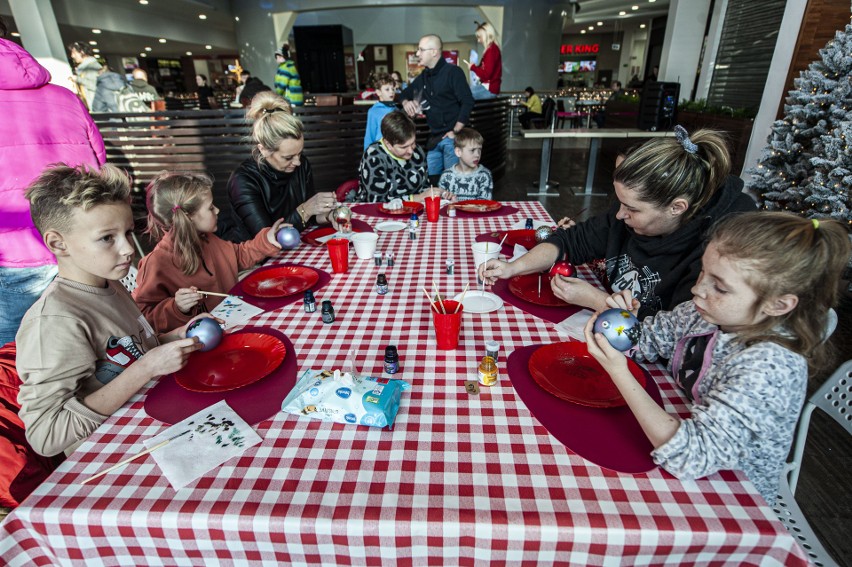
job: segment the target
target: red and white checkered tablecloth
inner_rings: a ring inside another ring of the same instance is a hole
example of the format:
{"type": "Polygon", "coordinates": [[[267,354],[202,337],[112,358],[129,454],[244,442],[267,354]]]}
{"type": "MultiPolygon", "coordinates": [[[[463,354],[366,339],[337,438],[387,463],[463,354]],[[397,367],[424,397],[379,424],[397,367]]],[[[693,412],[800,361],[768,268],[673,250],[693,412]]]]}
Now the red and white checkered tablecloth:
{"type": "MultiPolygon", "coordinates": [[[[340,367],[350,346],[355,348],[362,372],[380,376],[384,346],[397,344],[401,360],[401,377],[410,382],[393,431],[329,423],[281,413],[255,427],[265,441],[183,489],[175,492],[148,456],[85,486],[78,482],[144,447],[142,442],[165,427],[144,413],[142,393],[113,416],[0,526],[0,564],[206,565],[223,564],[481,565],[486,563],[607,565],[684,564],[807,564],[803,553],[744,475],[727,471],[696,482],[683,482],[660,470],[634,476],[602,469],[567,450],[528,411],[505,374],[505,357],[518,346],[561,340],[552,325],[507,304],[500,312],[464,316],[460,348],[450,352],[437,351],[423,288],[436,281],[443,293],[460,292],[467,281],[476,285],[470,245],[479,233],[503,229],[522,218],[550,219],[539,202],[519,202],[519,215],[478,219],[441,219],[438,225],[423,223],[418,240],[410,241],[407,231],[380,234],[379,250],[396,252],[396,266],[379,268],[352,255],[348,274],[336,275],[316,299],[332,299],[338,317],[335,324],[323,325],[319,313],[305,314],[300,303],[259,316],[250,323],[274,326],[288,335],[296,347],[300,369],[340,367]],[[501,342],[501,382],[476,396],[466,393],[462,382],[474,378],[486,338],[501,342]],[[386,272],[391,292],[384,296],[375,294],[375,277],[386,272]],[[455,259],[455,275],[445,275],[444,260],[455,259]]],[[[667,410],[687,414],[684,400],[661,366],[646,366],[662,390],[667,410]]],[[[303,246],[283,258],[331,270],[326,249],[303,246]]]]}

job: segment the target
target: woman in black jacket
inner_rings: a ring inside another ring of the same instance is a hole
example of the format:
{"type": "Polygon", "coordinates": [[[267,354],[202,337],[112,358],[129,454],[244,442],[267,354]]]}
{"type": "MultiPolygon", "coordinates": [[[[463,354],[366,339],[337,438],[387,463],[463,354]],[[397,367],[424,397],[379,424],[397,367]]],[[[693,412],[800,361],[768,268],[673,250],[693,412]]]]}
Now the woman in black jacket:
{"type": "Polygon", "coordinates": [[[304,145],[304,128],[300,120],[291,114],[290,106],[283,98],[271,92],[262,92],[255,95],[246,117],[255,120],[252,129],[253,157],[246,160],[232,173],[228,183],[229,207],[219,215],[219,237],[235,242],[241,242],[252,239],[261,229],[271,226],[280,217],[301,231],[312,223],[329,224],[328,216],[336,202],[334,192],[315,192],[310,163],[302,153],[304,145]]]}

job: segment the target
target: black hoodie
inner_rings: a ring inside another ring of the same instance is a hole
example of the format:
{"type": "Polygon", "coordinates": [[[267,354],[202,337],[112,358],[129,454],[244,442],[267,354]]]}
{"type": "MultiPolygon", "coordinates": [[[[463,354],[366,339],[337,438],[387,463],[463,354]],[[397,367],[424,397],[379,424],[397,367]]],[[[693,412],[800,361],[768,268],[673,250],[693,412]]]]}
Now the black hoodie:
{"type": "Polygon", "coordinates": [[[664,236],[639,236],[622,221],[615,218],[619,208],[617,203],[606,212],[568,229],[558,229],[547,241],[560,249],[560,256],[577,265],[604,258],[606,262],[606,276],[614,292],[629,288],[641,303],[639,319],[663,310],[671,310],[677,305],[692,298],[691,289],[700,274],[704,240],[712,224],[730,213],[756,210],[755,202],[742,191],[743,180],[729,175],[725,183],[706,206],[695,214],[687,223],[672,233],[664,236]]]}

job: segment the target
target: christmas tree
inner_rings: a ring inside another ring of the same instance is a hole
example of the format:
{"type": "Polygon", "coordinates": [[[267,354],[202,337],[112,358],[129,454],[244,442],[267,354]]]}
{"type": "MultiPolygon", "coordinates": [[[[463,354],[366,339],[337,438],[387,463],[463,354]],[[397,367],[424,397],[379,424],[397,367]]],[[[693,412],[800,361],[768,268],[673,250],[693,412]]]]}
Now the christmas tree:
{"type": "Polygon", "coordinates": [[[848,144],[852,128],[852,25],[847,25],[844,31],[838,31],[833,39],[820,52],[821,59],[812,63],[794,82],[796,89],[789,93],[784,118],[774,123],[759,165],[748,172],[754,175],[748,189],[759,198],[760,205],[767,210],[787,210],[809,217],[831,217],[852,224],[852,201],[849,196],[852,185],[852,158],[848,144]]]}

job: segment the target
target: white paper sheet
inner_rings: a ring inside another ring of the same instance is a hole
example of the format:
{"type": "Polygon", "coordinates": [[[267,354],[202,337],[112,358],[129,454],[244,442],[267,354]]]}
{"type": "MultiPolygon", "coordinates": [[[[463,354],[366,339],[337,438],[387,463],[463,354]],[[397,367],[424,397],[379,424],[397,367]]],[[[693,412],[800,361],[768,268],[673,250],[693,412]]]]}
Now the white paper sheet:
{"type": "Polygon", "coordinates": [[[594,315],[594,312],[587,309],[584,309],[572,315],[554,326],[555,329],[560,335],[569,337],[580,341],[585,342],[584,332],[584,328],[589,319],[594,315]]]}
{"type": "Polygon", "coordinates": [[[158,435],[143,442],[146,447],[151,448],[171,438],[169,443],[150,453],[175,490],[181,489],[227,461],[244,453],[247,449],[260,443],[263,439],[223,400],[170,427],[158,435]]]}
{"type": "Polygon", "coordinates": [[[211,311],[211,315],[223,320],[226,329],[239,325],[245,324],[249,320],[257,315],[264,312],[263,309],[250,304],[238,297],[228,295],[216,308],[211,311]]]}

